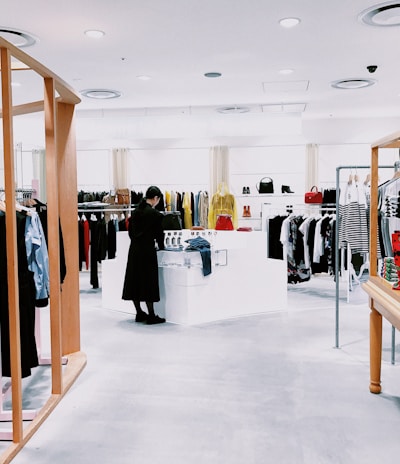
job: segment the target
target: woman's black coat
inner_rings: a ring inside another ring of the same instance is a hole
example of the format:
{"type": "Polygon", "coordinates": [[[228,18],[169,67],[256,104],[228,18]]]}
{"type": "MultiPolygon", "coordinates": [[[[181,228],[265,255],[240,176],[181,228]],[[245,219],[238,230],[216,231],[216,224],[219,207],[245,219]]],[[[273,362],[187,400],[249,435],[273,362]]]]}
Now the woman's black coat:
{"type": "Polygon", "coordinates": [[[132,300],[154,302],[160,301],[157,253],[155,246],[155,240],[157,241],[159,249],[164,249],[164,239],[162,225],[163,214],[146,203],[145,205],[140,205],[133,211],[129,221],[129,225],[128,232],[131,239],[125,275],[123,290],[122,299],[127,300],[132,300]]]}

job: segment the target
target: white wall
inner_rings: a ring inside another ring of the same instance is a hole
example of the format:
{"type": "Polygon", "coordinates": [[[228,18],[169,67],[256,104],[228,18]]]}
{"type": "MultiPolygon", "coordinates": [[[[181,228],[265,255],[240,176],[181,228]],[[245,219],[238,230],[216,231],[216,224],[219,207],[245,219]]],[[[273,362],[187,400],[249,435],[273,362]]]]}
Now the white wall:
{"type": "MultiPolygon", "coordinates": [[[[350,175],[358,175],[360,180],[364,181],[370,169],[345,169],[345,167],[352,166],[370,166],[371,162],[371,149],[369,144],[343,144],[339,145],[319,145],[319,187],[324,188],[336,188],[336,168],[341,167],[339,174],[340,186],[342,187],[348,180],[350,175]]],[[[379,157],[379,166],[392,166],[387,169],[379,169],[380,182],[383,182],[393,176],[393,170],[394,162],[399,159],[399,149],[386,149],[380,150],[379,157]]]]}
{"type": "MultiPolygon", "coordinates": [[[[114,147],[130,147],[129,168],[130,187],[133,188],[156,184],[166,188],[174,187],[185,191],[190,187],[207,188],[209,180],[208,163],[208,149],[214,145],[227,145],[230,149],[231,186],[235,193],[240,193],[243,186],[250,186],[252,191],[262,176],[272,176],[277,192],[282,184],[291,186],[294,191],[306,191],[310,186],[304,185],[305,171],[305,147],[307,143],[319,143],[319,183],[322,188],[335,185],[336,167],[340,165],[370,164],[370,144],[376,140],[400,129],[400,120],[396,118],[385,118],[346,120],[310,120],[298,117],[272,117],[266,114],[183,116],[130,117],[127,113],[107,113],[85,114],[77,111],[76,126],[78,157],[78,183],[80,188],[99,190],[112,189],[112,175],[109,150],[114,147]]],[[[44,126],[42,113],[14,117],[14,145],[21,144],[22,150],[28,153],[22,164],[17,165],[17,181],[26,184],[31,172],[29,150],[44,147],[44,126]]],[[[386,150],[380,160],[381,164],[392,164],[399,158],[397,150],[386,150]]]]}

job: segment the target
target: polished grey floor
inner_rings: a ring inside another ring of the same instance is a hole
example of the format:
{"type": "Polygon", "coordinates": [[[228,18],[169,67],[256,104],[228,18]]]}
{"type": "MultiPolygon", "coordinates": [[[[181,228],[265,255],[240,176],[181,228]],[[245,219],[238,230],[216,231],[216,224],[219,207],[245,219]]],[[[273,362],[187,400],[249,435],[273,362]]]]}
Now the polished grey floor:
{"type": "MultiPolygon", "coordinates": [[[[87,276],[81,275],[82,349],[88,356],[87,367],[61,403],[14,460],[15,464],[109,464],[223,464],[361,464],[381,462],[398,462],[400,451],[400,366],[391,364],[391,327],[384,322],[384,345],[382,371],[383,393],[375,396],[369,392],[368,327],[369,311],[365,294],[358,286],[353,290],[349,303],[340,299],[339,348],[335,348],[335,288],[332,278],[321,277],[304,284],[290,285],[288,310],[188,327],[169,324],[154,326],[135,324],[132,314],[101,309],[101,290],[91,290],[87,276]]],[[[25,385],[27,405],[34,404],[34,397],[48,378],[48,367],[41,367],[25,385]]]]}

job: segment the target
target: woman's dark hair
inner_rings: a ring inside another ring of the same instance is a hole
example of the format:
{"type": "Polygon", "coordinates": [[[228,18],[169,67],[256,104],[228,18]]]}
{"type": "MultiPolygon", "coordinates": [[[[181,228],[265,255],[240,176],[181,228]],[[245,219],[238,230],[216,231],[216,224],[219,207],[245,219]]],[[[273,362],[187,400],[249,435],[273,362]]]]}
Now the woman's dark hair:
{"type": "Polygon", "coordinates": [[[141,210],[145,208],[146,204],[146,199],[152,199],[157,196],[161,198],[162,194],[161,190],[156,186],[150,186],[147,190],[145,196],[143,197],[138,205],[138,209],[141,210]]]}
{"type": "Polygon", "coordinates": [[[147,190],[145,196],[146,199],[152,199],[157,196],[160,197],[162,196],[162,193],[160,189],[156,186],[150,186],[147,190]]]}

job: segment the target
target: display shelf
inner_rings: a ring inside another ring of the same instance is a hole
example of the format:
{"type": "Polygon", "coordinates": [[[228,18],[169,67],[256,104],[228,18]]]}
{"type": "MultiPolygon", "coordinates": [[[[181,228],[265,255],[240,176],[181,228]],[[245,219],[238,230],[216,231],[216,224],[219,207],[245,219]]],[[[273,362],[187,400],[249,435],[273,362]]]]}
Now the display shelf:
{"type": "Polygon", "coordinates": [[[378,181],[379,153],[381,149],[390,148],[400,148],[400,131],[372,144],[371,151],[371,185],[370,208],[370,276],[368,281],[362,285],[369,297],[370,313],[370,388],[371,393],[381,393],[381,369],[382,347],[382,317],[389,321],[393,327],[400,329],[400,292],[393,289],[391,284],[378,275],[378,251],[377,247],[378,241],[378,181]]]}

